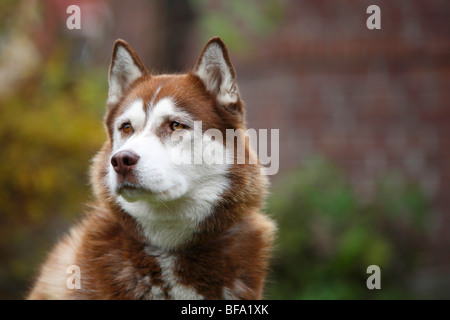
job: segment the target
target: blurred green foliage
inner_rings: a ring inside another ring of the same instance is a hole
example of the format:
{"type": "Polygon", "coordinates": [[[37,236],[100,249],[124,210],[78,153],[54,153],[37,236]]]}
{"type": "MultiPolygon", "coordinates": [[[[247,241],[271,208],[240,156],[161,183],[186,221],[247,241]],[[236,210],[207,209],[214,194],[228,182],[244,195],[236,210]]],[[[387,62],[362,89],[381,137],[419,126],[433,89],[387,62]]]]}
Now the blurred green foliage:
{"type": "Polygon", "coordinates": [[[102,121],[107,93],[107,70],[84,70],[67,62],[66,51],[60,46],[34,77],[23,82],[9,95],[0,101],[0,154],[0,256],[2,260],[0,272],[0,298],[23,298],[25,288],[37,271],[37,267],[44,258],[49,246],[71,221],[83,211],[82,203],[86,201],[90,192],[88,185],[88,171],[89,161],[105,140],[105,136],[102,121]]]}
{"type": "Polygon", "coordinates": [[[392,174],[378,182],[373,197],[364,201],[356,195],[351,186],[337,167],[322,158],[311,158],[302,168],[292,172],[274,188],[267,210],[279,223],[279,236],[273,263],[273,273],[268,285],[267,296],[272,299],[370,299],[413,298],[408,281],[420,258],[420,246],[425,230],[424,222],[428,208],[426,199],[418,187],[407,183],[402,178],[392,174]],[[366,272],[368,265],[378,265],[381,269],[381,290],[368,290],[365,282],[369,276],[366,272]]]}
{"type": "Polygon", "coordinates": [[[197,21],[198,29],[204,43],[213,36],[220,36],[231,50],[244,55],[251,51],[254,42],[271,36],[281,22],[284,16],[284,6],[282,2],[278,0],[251,0],[247,1],[235,0],[229,0],[220,2],[207,0],[191,0],[190,2],[199,14],[197,21]]]}

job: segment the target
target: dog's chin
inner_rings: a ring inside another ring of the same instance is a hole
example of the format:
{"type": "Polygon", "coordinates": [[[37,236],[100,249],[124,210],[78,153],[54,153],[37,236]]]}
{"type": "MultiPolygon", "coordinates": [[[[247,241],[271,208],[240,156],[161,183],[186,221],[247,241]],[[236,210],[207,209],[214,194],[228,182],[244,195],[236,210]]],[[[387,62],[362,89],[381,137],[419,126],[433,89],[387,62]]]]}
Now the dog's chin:
{"type": "Polygon", "coordinates": [[[139,186],[131,185],[122,185],[117,188],[116,191],[117,196],[121,196],[124,200],[128,202],[145,201],[149,203],[157,204],[161,204],[161,203],[175,200],[182,196],[182,193],[178,192],[180,190],[170,189],[162,191],[158,190],[153,190],[139,186]]]}
{"type": "Polygon", "coordinates": [[[139,187],[131,186],[125,185],[127,186],[121,186],[117,189],[116,194],[121,197],[128,202],[135,202],[143,199],[152,195],[152,192],[139,187]]]}

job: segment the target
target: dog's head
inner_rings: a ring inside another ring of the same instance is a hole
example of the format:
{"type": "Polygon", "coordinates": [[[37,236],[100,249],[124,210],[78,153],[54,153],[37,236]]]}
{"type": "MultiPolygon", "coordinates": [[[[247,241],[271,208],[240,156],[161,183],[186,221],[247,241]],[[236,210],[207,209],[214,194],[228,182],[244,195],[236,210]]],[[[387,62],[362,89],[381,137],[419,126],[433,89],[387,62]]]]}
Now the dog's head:
{"type": "Polygon", "coordinates": [[[206,45],[199,57],[196,65],[190,73],[175,75],[151,75],[132,48],[125,41],[117,40],[114,46],[109,73],[108,107],[105,123],[109,139],[95,161],[93,172],[93,183],[96,194],[104,199],[109,199],[129,214],[141,221],[152,221],[156,218],[178,220],[184,223],[191,221],[194,228],[220,208],[228,207],[231,212],[237,203],[242,206],[260,203],[266,179],[259,177],[259,163],[243,165],[236,163],[238,145],[244,146],[245,159],[256,158],[242,134],[235,135],[232,142],[227,144],[227,129],[245,130],[244,109],[237,86],[235,73],[225,45],[220,38],[213,38],[206,45]]]}

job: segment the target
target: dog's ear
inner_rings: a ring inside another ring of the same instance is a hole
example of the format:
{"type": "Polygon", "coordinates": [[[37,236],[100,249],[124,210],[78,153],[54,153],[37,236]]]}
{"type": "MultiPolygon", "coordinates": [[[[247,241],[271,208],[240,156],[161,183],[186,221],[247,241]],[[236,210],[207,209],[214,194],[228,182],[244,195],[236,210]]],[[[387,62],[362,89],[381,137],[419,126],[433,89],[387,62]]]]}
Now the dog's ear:
{"type": "Polygon", "coordinates": [[[239,94],[236,82],[235,72],[230,60],[227,49],[223,41],[218,36],[208,41],[199,57],[195,68],[194,69],[194,74],[200,78],[209,92],[215,95],[218,102],[222,105],[232,107],[238,103],[239,99],[239,94]]]}
{"type": "Polygon", "coordinates": [[[115,41],[109,72],[109,81],[108,104],[117,103],[125,92],[125,91],[134,81],[149,73],[133,49],[123,40],[119,39],[115,41]]]}

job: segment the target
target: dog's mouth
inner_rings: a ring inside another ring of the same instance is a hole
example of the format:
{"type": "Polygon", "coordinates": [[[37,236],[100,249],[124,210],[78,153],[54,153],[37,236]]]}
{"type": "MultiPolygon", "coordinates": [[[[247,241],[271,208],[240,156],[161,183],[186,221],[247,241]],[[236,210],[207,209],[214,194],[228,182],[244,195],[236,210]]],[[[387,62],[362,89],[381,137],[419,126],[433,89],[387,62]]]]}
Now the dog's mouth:
{"type": "Polygon", "coordinates": [[[153,192],[147,189],[137,185],[133,184],[126,183],[122,183],[117,187],[116,191],[117,195],[123,196],[124,198],[129,199],[134,199],[139,198],[145,195],[152,194],[153,192]]]}
{"type": "Polygon", "coordinates": [[[116,194],[123,197],[126,201],[133,202],[139,200],[145,199],[151,201],[149,200],[155,199],[164,198],[168,195],[168,191],[155,191],[138,185],[127,183],[123,183],[118,186],[116,190],[116,194]]]}

